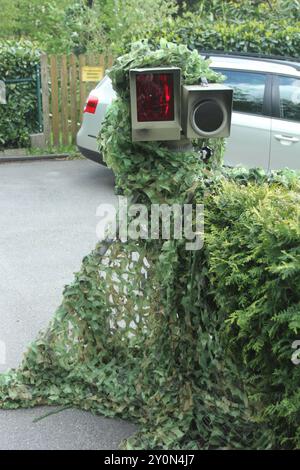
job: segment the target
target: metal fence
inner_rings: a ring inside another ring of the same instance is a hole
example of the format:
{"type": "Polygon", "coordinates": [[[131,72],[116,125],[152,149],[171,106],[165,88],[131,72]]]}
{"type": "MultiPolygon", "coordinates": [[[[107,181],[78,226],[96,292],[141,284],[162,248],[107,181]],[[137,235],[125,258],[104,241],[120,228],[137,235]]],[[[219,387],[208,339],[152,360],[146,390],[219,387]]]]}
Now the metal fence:
{"type": "Polygon", "coordinates": [[[36,107],[35,111],[36,115],[36,128],[32,131],[39,132],[43,132],[43,110],[42,105],[41,82],[41,67],[38,63],[35,67],[35,72],[34,76],[29,77],[15,78],[3,78],[2,80],[4,83],[6,88],[9,88],[10,85],[21,85],[35,82],[36,107]]]}

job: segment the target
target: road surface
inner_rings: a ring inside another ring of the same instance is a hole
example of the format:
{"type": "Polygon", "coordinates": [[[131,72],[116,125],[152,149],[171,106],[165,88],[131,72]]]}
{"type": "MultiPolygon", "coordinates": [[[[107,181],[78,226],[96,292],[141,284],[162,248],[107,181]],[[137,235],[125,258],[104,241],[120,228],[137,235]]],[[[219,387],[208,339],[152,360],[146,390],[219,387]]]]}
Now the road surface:
{"type": "MultiPolygon", "coordinates": [[[[60,303],[64,285],[72,281],[73,275],[80,267],[82,258],[96,245],[96,209],[100,203],[116,203],[113,187],[114,182],[112,173],[106,168],[86,160],[74,160],[72,161],[50,161],[0,164],[0,372],[18,365],[27,346],[36,336],[39,330],[46,327],[56,308],[60,303]]],[[[0,411],[0,449],[115,449],[122,439],[134,432],[135,428],[132,424],[122,421],[95,416],[87,412],[69,409],[35,423],[33,419],[46,413],[49,409],[44,407],[28,410],[0,411]]]]}

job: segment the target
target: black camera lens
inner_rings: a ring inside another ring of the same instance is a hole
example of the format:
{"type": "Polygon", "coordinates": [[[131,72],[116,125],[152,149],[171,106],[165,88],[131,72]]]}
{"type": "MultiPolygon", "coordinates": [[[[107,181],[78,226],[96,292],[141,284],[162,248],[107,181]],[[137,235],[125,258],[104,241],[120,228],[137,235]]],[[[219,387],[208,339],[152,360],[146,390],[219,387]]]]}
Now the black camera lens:
{"type": "Polygon", "coordinates": [[[206,133],[214,132],[220,128],[223,123],[224,119],[224,114],[223,110],[218,102],[214,100],[204,100],[195,106],[193,116],[193,127],[197,130],[202,131],[206,133]]]}

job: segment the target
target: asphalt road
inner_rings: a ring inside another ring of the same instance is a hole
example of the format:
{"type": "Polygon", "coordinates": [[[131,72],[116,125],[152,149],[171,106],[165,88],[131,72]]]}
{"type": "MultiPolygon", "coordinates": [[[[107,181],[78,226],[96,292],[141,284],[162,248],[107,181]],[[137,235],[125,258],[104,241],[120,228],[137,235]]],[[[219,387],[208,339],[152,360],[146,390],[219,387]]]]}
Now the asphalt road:
{"type": "MultiPolygon", "coordinates": [[[[72,161],[54,161],[0,164],[0,373],[19,364],[26,347],[36,336],[39,330],[46,327],[56,308],[60,304],[63,287],[72,280],[73,275],[80,267],[82,258],[93,248],[96,242],[96,209],[100,203],[117,203],[113,191],[113,174],[107,169],[87,160],[76,160],[72,161]]],[[[83,411],[69,409],[35,423],[33,419],[46,413],[48,409],[43,407],[29,410],[0,411],[0,449],[115,449],[123,438],[131,434],[135,429],[133,425],[123,421],[99,417],[83,411]]]]}

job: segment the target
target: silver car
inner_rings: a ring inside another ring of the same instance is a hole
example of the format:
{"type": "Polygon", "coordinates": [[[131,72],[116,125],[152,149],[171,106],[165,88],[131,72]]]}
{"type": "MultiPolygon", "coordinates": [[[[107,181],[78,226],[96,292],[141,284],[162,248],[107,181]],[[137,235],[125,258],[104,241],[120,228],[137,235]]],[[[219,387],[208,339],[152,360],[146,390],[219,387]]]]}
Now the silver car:
{"type": "MultiPolygon", "coordinates": [[[[230,166],[263,167],[266,171],[288,167],[292,169],[300,170],[300,63],[274,59],[225,55],[209,55],[212,68],[226,76],[225,83],[234,89],[231,134],[227,141],[225,156],[225,164],[230,166]]],[[[96,138],[100,130],[107,106],[116,98],[110,79],[106,76],[89,95],[85,108],[82,125],[77,135],[77,145],[81,153],[88,158],[100,163],[102,159],[98,149],[96,138]]]]}

